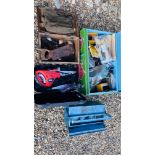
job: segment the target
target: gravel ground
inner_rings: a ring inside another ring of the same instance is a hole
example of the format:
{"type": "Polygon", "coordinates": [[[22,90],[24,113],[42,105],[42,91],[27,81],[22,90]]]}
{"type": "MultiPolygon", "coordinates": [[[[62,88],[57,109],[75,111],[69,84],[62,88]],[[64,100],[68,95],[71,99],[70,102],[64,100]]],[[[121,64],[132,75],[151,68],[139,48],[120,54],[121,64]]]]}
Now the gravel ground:
{"type": "MultiPolygon", "coordinates": [[[[72,137],[69,137],[67,133],[67,129],[64,123],[63,113],[64,113],[63,107],[47,109],[40,109],[36,107],[33,109],[35,110],[34,115],[35,119],[34,126],[34,154],[37,155],[120,155],[120,150],[121,140],[120,142],[121,134],[121,125],[120,127],[121,119],[121,93],[117,94],[103,95],[98,96],[88,97],[89,100],[94,100],[99,101],[106,104],[106,108],[108,113],[112,115],[113,119],[109,121],[106,121],[107,130],[104,132],[93,133],[89,134],[72,137]]],[[[66,0],[62,0],[62,9],[71,12],[76,12],[81,27],[104,30],[113,32],[120,31],[121,27],[120,12],[120,7],[121,3],[120,0],[66,0]]],[[[34,56],[35,54],[35,63],[37,63],[39,58],[36,48],[38,47],[38,42],[37,37],[38,31],[37,27],[36,10],[36,6],[48,6],[55,7],[55,3],[51,0],[52,1],[46,0],[35,0],[34,2],[35,10],[34,15],[35,19],[34,23],[35,45],[34,56]]]]}

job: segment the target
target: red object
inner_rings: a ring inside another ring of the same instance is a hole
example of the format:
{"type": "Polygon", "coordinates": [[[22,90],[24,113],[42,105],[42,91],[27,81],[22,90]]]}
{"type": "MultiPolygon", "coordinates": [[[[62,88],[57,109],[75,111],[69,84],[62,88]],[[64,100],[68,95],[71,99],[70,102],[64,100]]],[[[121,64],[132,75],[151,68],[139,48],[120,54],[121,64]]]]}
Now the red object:
{"type": "Polygon", "coordinates": [[[81,64],[78,65],[78,72],[80,81],[84,75],[84,70],[81,64]]]}
{"type": "Polygon", "coordinates": [[[51,70],[38,70],[35,72],[36,76],[37,79],[40,84],[41,85],[45,87],[51,87],[53,83],[55,80],[55,79],[59,79],[60,78],[60,74],[62,74],[57,70],[59,69],[55,69],[51,70]]]}

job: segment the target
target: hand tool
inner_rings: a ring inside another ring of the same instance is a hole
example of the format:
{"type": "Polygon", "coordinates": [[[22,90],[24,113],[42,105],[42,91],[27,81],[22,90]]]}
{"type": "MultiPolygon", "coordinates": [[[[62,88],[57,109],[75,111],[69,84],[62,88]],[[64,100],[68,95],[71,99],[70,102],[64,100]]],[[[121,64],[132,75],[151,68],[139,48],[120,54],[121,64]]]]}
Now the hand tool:
{"type": "Polygon", "coordinates": [[[43,61],[48,60],[57,61],[62,59],[65,58],[73,56],[74,59],[75,50],[72,44],[68,44],[68,45],[63,46],[53,50],[43,50],[41,53],[41,60],[45,60],[43,61]]]}
{"type": "Polygon", "coordinates": [[[52,70],[39,70],[35,71],[35,75],[38,82],[41,86],[46,87],[51,87],[54,82],[56,79],[60,79],[62,77],[70,75],[76,74],[76,71],[61,71],[59,67],[57,68],[56,68],[52,70]]]}

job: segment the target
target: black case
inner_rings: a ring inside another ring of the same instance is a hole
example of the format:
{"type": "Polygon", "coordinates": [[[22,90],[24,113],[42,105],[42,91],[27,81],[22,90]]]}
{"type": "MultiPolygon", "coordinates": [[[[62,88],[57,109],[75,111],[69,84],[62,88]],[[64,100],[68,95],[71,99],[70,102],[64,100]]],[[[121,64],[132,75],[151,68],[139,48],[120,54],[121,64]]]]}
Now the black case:
{"type": "MultiPolygon", "coordinates": [[[[34,88],[36,92],[35,91],[34,98],[35,104],[40,108],[47,108],[59,106],[65,106],[74,105],[83,104],[86,102],[86,98],[82,94],[75,90],[68,91],[66,92],[62,92],[54,90],[53,90],[50,88],[44,88],[38,85],[37,81],[34,76],[34,88]]],[[[43,64],[45,65],[36,65],[34,69],[34,74],[36,70],[45,69],[53,69],[57,67],[61,67],[61,69],[65,68],[66,65],[56,65],[58,64],[53,65],[49,64],[51,65],[43,64]]],[[[68,65],[67,63],[67,69],[69,70],[78,69],[77,66],[75,65],[68,65]]],[[[77,76],[75,73],[75,78],[73,82],[74,82],[77,86],[79,81],[78,74],[78,70],[77,71],[77,76]]],[[[69,79],[71,80],[73,79],[69,79]]],[[[73,81],[69,81],[71,82],[73,81]]]]}

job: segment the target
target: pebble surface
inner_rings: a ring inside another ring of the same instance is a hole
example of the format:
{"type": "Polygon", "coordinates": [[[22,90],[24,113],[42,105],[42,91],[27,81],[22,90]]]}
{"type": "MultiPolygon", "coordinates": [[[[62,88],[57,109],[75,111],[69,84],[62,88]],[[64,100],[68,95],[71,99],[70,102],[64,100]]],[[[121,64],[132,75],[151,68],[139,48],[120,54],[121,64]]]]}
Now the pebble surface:
{"type": "MultiPolygon", "coordinates": [[[[121,139],[121,93],[117,94],[102,95],[96,96],[88,97],[87,96],[88,100],[93,100],[101,102],[105,104],[108,113],[112,115],[112,120],[106,121],[106,125],[107,129],[105,132],[100,132],[87,134],[73,137],[69,137],[66,126],[64,122],[64,111],[63,107],[52,108],[48,109],[40,109],[35,106],[34,109],[34,154],[37,155],[121,155],[120,147],[121,143],[120,137],[121,139]]],[[[70,12],[77,13],[78,17],[80,28],[89,28],[102,30],[107,31],[115,32],[121,30],[121,23],[120,16],[121,4],[120,0],[65,0],[60,0],[61,6],[62,9],[70,12]]],[[[39,56],[37,51],[38,43],[38,39],[37,37],[38,33],[36,7],[39,6],[49,6],[55,9],[55,4],[53,0],[34,0],[34,31],[35,39],[34,41],[35,47],[34,51],[35,61],[36,64],[39,60],[39,56]]]]}

